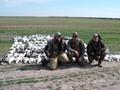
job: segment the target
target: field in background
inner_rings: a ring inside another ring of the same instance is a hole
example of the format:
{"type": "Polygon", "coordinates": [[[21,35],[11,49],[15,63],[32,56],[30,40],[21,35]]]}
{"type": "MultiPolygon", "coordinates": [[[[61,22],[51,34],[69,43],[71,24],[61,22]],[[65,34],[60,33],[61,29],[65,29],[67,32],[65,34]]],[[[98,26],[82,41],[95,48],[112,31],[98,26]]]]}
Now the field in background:
{"type": "Polygon", "coordinates": [[[53,34],[53,33],[58,31],[65,35],[71,36],[74,31],[77,31],[80,35],[81,38],[87,43],[91,38],[93,33],[96,32],[100,33],[106,45],[110,50],[110,51],[115,52],[120,51],[120,20],[105,19],[101,19],[77,18],[64,18],[42,17],[0,17],[0,55],[6,54],[10,47],[13,42],[12,40],[14,36],[21,35],[25,35],[42,34],[53,34]]]}

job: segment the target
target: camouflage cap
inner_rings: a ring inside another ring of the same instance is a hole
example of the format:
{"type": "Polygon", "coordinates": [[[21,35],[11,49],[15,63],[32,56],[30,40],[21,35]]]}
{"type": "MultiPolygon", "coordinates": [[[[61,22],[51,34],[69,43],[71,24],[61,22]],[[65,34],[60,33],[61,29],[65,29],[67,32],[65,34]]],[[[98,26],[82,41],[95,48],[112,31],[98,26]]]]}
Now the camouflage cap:
{"type": "Polygon", "coordinates": [[[74,37],[78,37],[79,36],[77,32],[74,32],[72,36],[74,37]]]}
{"type": "Polygon", "coordinates": [[[98,37],[98,35],[99,34],[95,33],[94,32],[93,37],[98,37]]]}
{"type": "Polygon", "coordinates": [[[54,36],[56,37],[60,37],[61,35],[61,33],[60,32],[56,32],[54,36]]]}

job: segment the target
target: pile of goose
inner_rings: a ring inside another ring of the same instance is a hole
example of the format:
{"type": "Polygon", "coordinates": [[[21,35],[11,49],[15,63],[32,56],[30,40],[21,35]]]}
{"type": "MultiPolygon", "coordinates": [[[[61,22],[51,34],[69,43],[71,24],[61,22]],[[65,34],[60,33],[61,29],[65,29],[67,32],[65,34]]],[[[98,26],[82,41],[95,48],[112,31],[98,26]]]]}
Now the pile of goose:
{"type": "Polygon", "coordinates": [[[15,63],[41,63],[42,58],[43,59],[47,59],[46,54],[45,56],[44,50],[43,50],[46,45],[48,40],[52,39],[52,36],[48,35],[33,35],[31,36],[22,36],[14,37],[14,44],[13,42],[12,46],[9,51],[7,55],[4,57],[2,59],[3,62],[7,62],[8,64],[15,63]]]}
{"type": "MultiPolygon", "coordinates": [[[[38,63],[36,64],[42,63],[40,62],[44,59],[47,59],[47,57],[44,52],[44,48],[46,45],[49,39],[50,40],[54,37],[50,35],[33,35],[31,36],[22,36],[14,37],[14,42],[7,55],[6,54],[3,58],[2,57],[0,61],[1,63],[5,62],[9,64],[14,63],[25,63],[23,64],[30,63],[28,64],[33,63],[38,63]]],[[[110,62],[115,61],[120,61],[120,54],[110,54],[109,50],[107,50],[107,54],[105,58],[105,60],[110,62]]],[[[67,43],[70,38],[71,37],[65,37],[66,43],[67,43]]],[[[85,60],[88,60],[87,54],[85,51],[85,60]]],[[[86,47],[87,47],[86,43],[85,46],[86,47]]]]}

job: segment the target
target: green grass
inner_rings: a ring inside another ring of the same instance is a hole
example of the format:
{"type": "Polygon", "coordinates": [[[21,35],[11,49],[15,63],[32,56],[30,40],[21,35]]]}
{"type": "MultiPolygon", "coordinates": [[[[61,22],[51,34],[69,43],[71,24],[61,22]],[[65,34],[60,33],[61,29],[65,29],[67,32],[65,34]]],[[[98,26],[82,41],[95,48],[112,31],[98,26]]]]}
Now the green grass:
{"type": "Polygon", "coordinates": [[[6,41],[4,41],[0,40],[0,55],[4,55],[6,52],[7,54],[7,52],[11,46],[11,44],[12,44],[10,40],[6,41]]]}
{"type": "Polygon", "coordinates": [[[59,31],[64,35],[66,35],[71,36],[74,31],[77,31],[82,39],[87,43],[91,38],[93,33],[97,32],[101,34],[104,41],[107,47],[110,48],[110,51],[115,52],[120,51],[120,20],[104,19],[95,19],[77,18],[43,18],[37,17],[39,18],[31,17],[0,17],[0,54],[7,52],[12,43],[12,37],[16,36],[17,35],[25,35],[42,34],[52,34],[58,31],[59,31]],[[11,26],[17,26],[15,27],[9,27],[11,26]]]}

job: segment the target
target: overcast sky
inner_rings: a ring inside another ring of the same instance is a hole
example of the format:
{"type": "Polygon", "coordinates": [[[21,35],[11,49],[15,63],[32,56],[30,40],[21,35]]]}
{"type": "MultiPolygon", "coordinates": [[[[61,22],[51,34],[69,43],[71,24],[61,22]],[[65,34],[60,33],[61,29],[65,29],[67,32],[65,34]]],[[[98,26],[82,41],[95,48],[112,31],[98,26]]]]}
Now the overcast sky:
{"type": "Polygon", "coordinates": [[[120,18],[120,0],[0,0],[0,16],[69,16],[86,17],[105,17],[120,18]]]}

